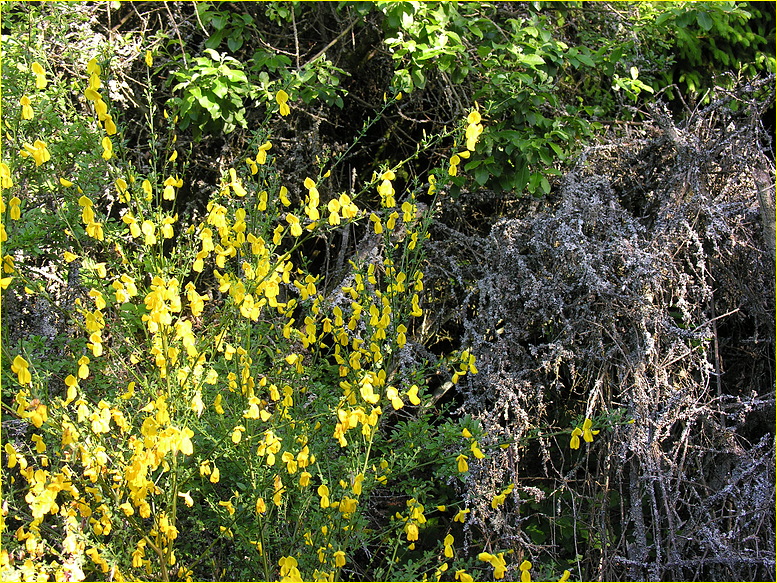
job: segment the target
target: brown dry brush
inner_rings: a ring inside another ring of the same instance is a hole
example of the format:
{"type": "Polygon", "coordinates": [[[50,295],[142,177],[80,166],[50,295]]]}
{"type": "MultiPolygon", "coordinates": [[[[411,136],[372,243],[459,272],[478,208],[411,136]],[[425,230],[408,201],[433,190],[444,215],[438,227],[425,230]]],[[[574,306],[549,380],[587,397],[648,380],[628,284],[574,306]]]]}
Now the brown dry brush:
{"type": "Polygon", "coordinates": [[[457,388],[461,413],[477,417],[492,437],[490,455],[483,460],[470,459],[470,475],[462,489],[472,510],[465,528],[472,541],[484,537],[494,550],[509,548],[557,568],[576,563],[573,575],[584,580],[775,580],[774,264],[760,210],[756,173],[773,185],[774,170],[764,153],[759,117],[774,98],[773,80],[742,87],[676,125],[659,105],[642,128],[585,150],[574,170],[566,175],[555,196],[543,202],[502,200],[494,193],[471,193],[450,204],[437,227],[431,259],[441,308],[429,334],[456,336],[478,356],[479,372],[457,388]],[[498,219],[484,237],[449,226],[496,204],[511,217],[498,219]],[[570,429],[585,417],[596,419],[601,432],[577,451],[569,449],[570,429]],[[506,505],[492,509],[491,498],[510,482],[517,484],[506,505]]]}

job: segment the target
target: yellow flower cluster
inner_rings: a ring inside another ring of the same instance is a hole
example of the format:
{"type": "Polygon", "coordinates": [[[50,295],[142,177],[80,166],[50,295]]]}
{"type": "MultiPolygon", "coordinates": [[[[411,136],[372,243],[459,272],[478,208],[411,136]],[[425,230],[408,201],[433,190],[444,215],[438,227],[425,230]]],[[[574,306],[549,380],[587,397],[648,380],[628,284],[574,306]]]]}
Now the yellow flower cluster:
{"type": "Polygon", "coordinates": [[[505,488],[499,494],[494,496],[491,501],[491,505],[492,509],[496,509],[505,502],[507,496],[512,492],[514,488],[514,484],[511,483],[505,488]]]}
{"type": "Polygon", "coordinates": [[[102,141],[103,151],[102,157],[106,160],[110,160],[113,154],[112,142],[108,136],[116,134],[117,128],[111,114],[108,113],[108,107],[106,103],[99,92],[102,85],[100,77],[102,70],[95,57],[88,62],[86,69],[88,74],[90,75],[87,88],[84,91],[84,96],[88,101],[92,102],[99,121],[107,135],[102,141]]]}
{"type": "Polygon", "coordinates": [[[19,152],[19,155],[24,158],[31,157],[35,160],[36,167],[50,160],[51,156],[46,144],[46,143],[36,138],[33,145],[25,142],[23,145],[23,149],[19,152]]]}
{"type": "Polygon", "coordinates": [[[449,165],[448,174],[451,176],[458,176],[458,167],[462,159],[466,159],[470,157],[470,151],[465,150],[452,155],[449,161],[449,165]]]}
{"type": "Polygon", "coordinates": [[[395,519],[404,523],[403,531],[409,543],[409,549],[412,550],[415,548],[415,541],[419,540],[419,527],[425,524],[427,520],[424,514],[424,506],[418,502],[415,498],[411,498],[406,503],[409,513],[405,516],[398,512],[395,515],[395,519]]]}
{"type": "Polygon", "coordinates": [[[279,112],[281,116],[286,116],[290,114],[290,109],[288,105],[289,95],[283,90],[279,90],[276,94],[275,98],[277,103],[279,106],[279,112]]]}
{"type": "MultiPolygon", "coordinates": [[[[172,171],[159,185],[128,172],[112,179],[111,189],[122,205],[120,229],[99,221],[93,200],[76,185],[82,223],[89,237],[115,245],[115,262],[86,266],[95,275],[85,301],[75,303],[90,352],[75,355],[77,369],[64,376],[65,396],[45,405],[31,396],[39,389],[25,357],[17,354],[11,366],[22,388],[16,396],[16,414],[36,429],[23,453],[10,443],[4,445],[8,468],[26,481],[30,520],[15,535],[34,563],[49,556],[43,522],[52,515],[61,516],[63,560],[47,572],[61,580],[89,578],[81,569],[105,573],[123,581],[111,543],[112,532],[137,532],[127,551],[127,565],[168,579],[168,568],[176,565],[174,546],[180,535],[175,505],[192,507],[217,483],[219,496],[207,500],[223,521],[221,535],[228,538],[247,502],[233,486],[232,455],[248,465],[257,490],[248,503],[258,522],[298,511],[296,494],[317,495],[316,519],[324,521],[304,532],[304,544],[316,549],[322,569],[312,572],[315,580],[333,580],[348,561],[348,546],[334,535],[354,530],[364,492],[387,482],[393,468],[386,459],[369,459],[383,412],[421,405],[421,388],[403,376],[390,376],[412,330],[412,318],[422,317],[421,296],[424,286],[417,246],[427,234],[415,196],[399,197],[394,169],[374,176],[381,205],[364,223],[383,239],[386,259],[353,265],[352,276],[333,293],[322,294],[320,279],[292,263],[305,238],[365,216],[348,193],[325,197],[325,181],[306,177],[300,208],[292,208],[288,190],[260,174],[261,191],[254,194],[250,181],[267,162],[272,143],[266,140],[247,161],[242,178],[234,168],[227,168],[216,198],[209,202],[204,220],[163,250],[160,240],[173,239],[178,216],[165,216],[162,205],[175,200],[184,180],[172,171]],[[337,441],[354,463],[338,482],[319,470],[316,435],[337,441]],[[341,391],[313,423],[300,412],[318,397],[320,362],[331,358],[341,391]],[[210,451],[201,450],[194,434],[218,426],[225,431],[210,451]],[[217,333],[202,332],[206,301],[222,314],[217,333]],[[277,344],[255,342],[255,332],[277,334],[277,344]],[[218,290],[201,294],[206,267],[218,290]],[[119,378],[122,387],[103,388],[119,378]]],[[[102,70],[95,57],[85,65],[89,78],[84,94],[100,124],[103,160],[114,161],[112,137],[118,131],[102,95],[102,70]]],[[[401,520],[402,535],[413,549],[427,520],[423,504],[412,497],[401,520]]],[[[283,555],[277,563],[282,580],[302,581],[298,558],[283,555]]],[[[24,144],[21,157],[32,157],[38,166],[51,159],[45,142],[24,144]]],[[[477,371],[474,356],[464,351],[453,379],[477,371]]],[[[288,94],[279,90],[274,96],[282,117],[290,114],[288,94]]],[[[456,554],[454,536],[449,533],[442,542],[442,554],[449,560],[456,554]]],[[[468,147],[449,161],[453,169],[469,156],[472,131],[468,125],[468,147]]],[[[9,218],[19,220],[22,201],[16,196],[9,201],[9,218]]],[[[33,99],[21,97],[22,118],[31,120],[33,99]]],[[[4,188],[13,184],[9,167],[1,164],[0,181],[4,188]]],[[[474,438],[469,447],[475,458],[485,457],[474,438]]],[[[454,573],[457,581],[473,580],[462,568],[454,573]]],[[[32,67],[38,81],[45,87],[45,72],[32,67]]],[[[43,571],[29,566],[29,577],[43,578],[43,571]]],[[[262,556],[267,540],[251,541],[262,556]]],[[[11,256],[3,260],[4,270],[15,270],[11,256]]],[[[439,580],[449,565],[444,562],[433,575],[439,580]]],[[[192,577],[185,565],[177,570],[180,578],[192,577]]],[[[469,509],[459,511],[454,521],[463,522],[469,509]]],[[[467,456],[461,455],[458,468],[465,472],[467,456]]],[[[75,185],[67,179],[58,178],[65,189],[75,185]]],[[[77,256],[67,251],[64,260],[72,262],[77,256]]],[[[145,64],[154,65],[148,50],[145,64]]],[[[165,162],[175,162],[176,151],[165,162]]]]}
{"type": "Polygon", "coordinates": [[[476,366],[476,357],[467,350],[461,352],[459,368],[453,375],[451,380],[455,385],[460,378],[468,373],[477,374],[478,370],[476,366]]]}
{"type": "MultiPolygon", "coordinates": [[[[40,140],[35,140],[34,144],[24,143],[20,155],[25,158],[32,156],[37,166],[39,166],[50,159],[50,154],[45,143],[40,140]]],[[[32,101],[28,95],[23,95],[20,99],[21,115],[21,120],[32,120],[34,117],[34,112],[32,106],[32,101]]],[[[47,86],[46,72],[38,62],[33,62],[31,66],[32,71],[36,78],[36,88],[40,90],[47,86]]],[[[12,184],[3,182],[2,187],[7,189],[12,184]]],[[[3,165],[7,174],[8,179],[10,179],[10,174],[7,170],[7,166],[3,165]]]]}
{"type": "Polygon", "coordinates": [[[83,207],[81,215],[84,224],[88,235],[93,238],[102,241],[104,238],[102,223],[94,221],[95,215],[93,209],[93,201],[83,194],[78,200],[78,204],[83,207]]]}
{"type": "Polygon", "coordinates": [[[382,206],[386,208],[392,208],[396,206],[395,195],[395,191],[391,182],[396,178],[395,172],[389,170],[380,175],[381,182],[377,189],[377,191],[381,198],[382,206]]]}
{"type": "Polygon", "coordinates": [[[598,434],[600,431],[591,429],[593,423],[591,419],[587,418],[584,421],[582,428],[578,427],[574,428],[571,435],[570,446],[571,449],[578,449],[580,446],[580,437],[582,436],[584,441],[589,443],[593,441],[593,436],[598,434]]]}
{"type": "Polygon", "coordinates": [[[495,555],[487,552],[483,552],[478,554],[478,559],[489,563],[493,568],[493,575],[494,579],[503,579],[506,571],[506,564],[503,551],[495,555]]]}
{"type": "Polygon", "coordinates": [[[480,113],[476,110],[474,110],[469,113],[467,120],[468,124],[465,131],[466,143],[466,148],[471,151],[474,151],[478,140],[483,131],[482,119],[480,113]]]}

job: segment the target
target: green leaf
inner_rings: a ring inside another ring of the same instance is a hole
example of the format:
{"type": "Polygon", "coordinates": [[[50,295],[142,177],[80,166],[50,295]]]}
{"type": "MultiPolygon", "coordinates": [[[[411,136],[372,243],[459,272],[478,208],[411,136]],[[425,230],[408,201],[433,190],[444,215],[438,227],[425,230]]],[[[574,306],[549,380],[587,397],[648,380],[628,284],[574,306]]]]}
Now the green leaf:
{"type": "Polygon", "coordinates": [[[219,46],[223,39],[225,32],[226,31],[220,30],[215,33],[209,37],[204,46],[209,49],[214,49],[219,46]]]}
{"type": "Polygon", "coordinates": [[[221,55],[213,49],[208,48],[204,50],[210,57],[213,61],[221,62],[221,55]]]}
{"type": "Polygon", "coordinates": [[[581,53],[577,55],[577,59],[582,63],[590,67],[594,67],[595,63],[591,57],[585,54],[581,53]]]}
{"type": "Polygon", "coordinates": [[[426,78],[423,72],[419,69],[416,69],[411,72],[411,76],[413,84],[419,89],[423,89],[426,83],[426,78]]]}
{"type": "Polygon", "coordinates": [[[698,24],[702,30],[707,31],[711,30],[713,23],[711,18],[708,13],[699,11],[696,15],[696,20],[698,24]]]}
{"type": "Polygon", "coordinates": [[[235,52],[241,48],[243,44],[243,39],[242,35],[234,35],[229,37],[227,42],[228,46],[231,51],[235,52]]]}
{"type": "Polygon", "coordinates": [[[221,83],[217,83],[213,86],[212,91],[219,99],[223,99],[227,94],[229,90],[227,86],[221,83]]]}
{"type": "Polygon", "coordinates": [[[521,63],[534,67],[545,64],[545,60],[540,56],[536,54],[521,54],[518,59],[521,63]]]}
{"type": "Polygon", "coordinates": [[[227,19],[225,15],[221,15],[219,16],[213,16],[210,22],[214,27],[217,31],[223,29],[226,23],[227,19]]]}
{"type": "Polygon", "coordinates": [[[480,45],[477,49],[478,56],[482,59],[486,58],[491,52],[494,48],[488,45],[480,45]]]}

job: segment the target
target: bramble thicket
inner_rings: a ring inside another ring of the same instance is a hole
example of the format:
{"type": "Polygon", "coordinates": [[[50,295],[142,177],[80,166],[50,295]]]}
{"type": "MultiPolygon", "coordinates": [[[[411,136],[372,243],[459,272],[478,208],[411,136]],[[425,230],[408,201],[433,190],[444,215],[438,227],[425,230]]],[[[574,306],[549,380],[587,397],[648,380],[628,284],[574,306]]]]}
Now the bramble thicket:
{"type": "Polygon", "coordinates": [[[4,3],[2,7],[2,224],[2,580],[292,581],[381,580],[774,580],[774,253],[773,126],[764,125],[774,101],[774,13],[756,3],[300,3],[4,3]]]}

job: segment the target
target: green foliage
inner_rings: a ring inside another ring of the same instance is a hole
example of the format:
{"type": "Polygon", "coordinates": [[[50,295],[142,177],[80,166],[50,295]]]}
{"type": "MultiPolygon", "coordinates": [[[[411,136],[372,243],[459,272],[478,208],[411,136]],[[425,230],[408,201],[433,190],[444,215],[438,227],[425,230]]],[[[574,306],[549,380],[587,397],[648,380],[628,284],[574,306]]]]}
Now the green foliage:
{"type": "Polygon", "coordinates": [[[673,47],[677,52],[677,64],[656,80],[663,86],[673,83],[679,84],[685,94],[695,95],[711,89],[710,80],[730,88],[734,79],[717,78],[722,72],[729,70],[750,78],[761,72],[775,72],[774,54],[766,52],[769,40],[765,37],[766,31],[753,30],[750,21],[756,13],[763,16],[755,3],[718,2],[672,3],[661,6],[661,12],[644,32],[648,34],[667,34],[674,39],[673,47]]]}
{"type": "Polygon", "coordinates": [[[595,66],[595,56],[586,46],[572,47],[554,37],[549,21],[545,16],[532,12],[528,19],[508,18],[497,24],[494,8],[488,5],[441,3],[379,3],[386,14],[387,44],[396,63],[394,82],[399,89],[407,92],[425,88],[429,78],[442,75],[446,83],[455,84],[466,82],[475,100],[483,105],[490,127],[483,137],[483,154],[472,159],[464,167],[471,172],[477,184],[539,195],[550,192],[550,177],[559,174],[559,166],[578,146],[580,140],[590,137],[594,126],[588,120],[597,109],[576,103],[562,103],[557,96],[558,79],[566,68],[580,69],[595,66]]]}
{"type": "MultiPolygon", "coordinates": [[[[344,107],[343,96],[346,92],[340,87],[341,79],[348,74],[322,54],[301,64],[297,57],[296,68],[289,55],[265,48],[264,43],[251,42],[252,52],[245,61],[246,82],[261,91],[276,91],[282,87],[294,98],[300,98],[306,105],[318,100],[329,106],[344,107]],[[270,75],[277,75],[278,79],[272,80],[270,75]]],[[[212,2],[202,2],[197,4],[198,15],[205,26],[212,27],[214,31],[205,42],[206,49],[217,49],[226,43],[226,49],[235,54],[244,49],[245,39],[261,38],[253,17],[247,13],[237,14],[233,10],[221,9],[212,2]]],[[[286,28],[292,20],[292,12],[301,12],[304,8],[293,2],[290,9],[282,3],[267,3],[266,18],[286,28]]]]}
{"type": "Polygon", "coordinates": [[[242,63],[232,57],[217,52],[209,47],[204,50],[207,56],[196,57],[189,67],[174,72],[173,77],[178,83],[172,87],[173,92],[181,91],[181,96],[173,99],[171,103],[180,116],[179,127],[184,130],[193,125],[195,138],[201,136],[203,132],[219,132],[230,133],[237,127],[246,128],[246,100],[257,98],[257,92],[251,85],[243,69],[242,63]]]}
{"type": "Polygon", "coordinates": [[[220,44],[225,40],[230,51],[235,52],[241,49],[244,43],[244,37],[252,33],[253,18],[248,14],[239,14],[226,10],[217,10],[213,4],[206,2],[201,2],[196,7],[198,15],[204,25],[211,25],[216,31],[205,41],[205,47],[209,49],[218,49],[220,44]]]}

